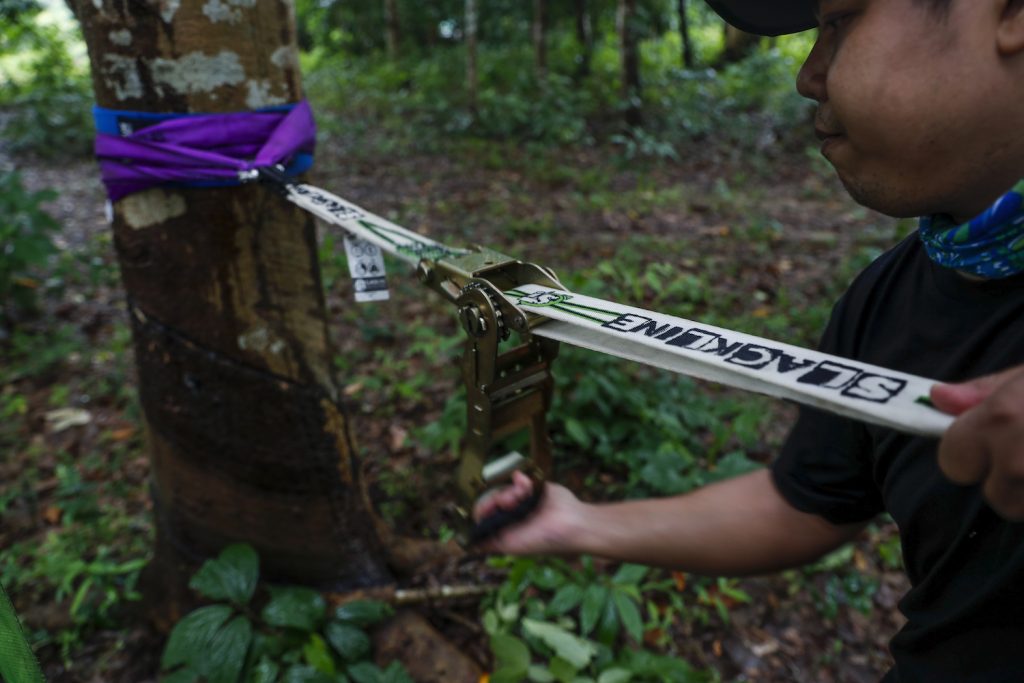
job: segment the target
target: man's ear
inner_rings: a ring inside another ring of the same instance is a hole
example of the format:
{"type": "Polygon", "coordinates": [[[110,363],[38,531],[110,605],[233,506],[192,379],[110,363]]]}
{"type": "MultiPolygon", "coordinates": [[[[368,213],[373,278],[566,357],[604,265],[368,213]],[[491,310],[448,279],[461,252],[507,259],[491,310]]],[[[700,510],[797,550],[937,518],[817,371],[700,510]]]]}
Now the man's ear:
{"type": "Polygon", "coordinates": [[[1001,0],[1002,12],[997,34],[997,47],[1001,55],[1009,56],[1024,52],[1024,0],[1001,0]]]}

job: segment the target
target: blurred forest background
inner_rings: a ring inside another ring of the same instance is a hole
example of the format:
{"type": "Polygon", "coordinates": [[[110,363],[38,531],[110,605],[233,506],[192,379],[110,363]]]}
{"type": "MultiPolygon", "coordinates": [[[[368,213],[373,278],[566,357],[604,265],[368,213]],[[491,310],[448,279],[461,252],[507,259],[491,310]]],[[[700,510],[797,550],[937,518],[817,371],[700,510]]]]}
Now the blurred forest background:
{"type": "MultiPolygon", "coordinates": [[[[403,681],[420,678],[383,634],[410,609],[425,619],[484,681],[875,681],[888,664],[885,643],[901,622],[895,605],[905,587],[893,524],[879,519],[858,542],[807,568],[759,579],[719,579],[583,560],[451,557],[400,577],[396,589],[353,602],[295,586],[256,587],[257,561],[248,546],[233,547],[191,581],[207,612],[192,613],[171,643],[146,620],[139,577],[152,555],[153,515],[147,486],[150,465],[136,389],[128,315],[97,167],[93,160],[89,61],[74,16],[58,0],[0,0],[0,580],[12,597],[50,681],[132,681],[163,680],[403,681]],[[256,634],[234,639],[243,622],[256,634]]],[[[803,345],[815,345],[834,300],[858,269],[911,228],[853,205],[817,153],[811,127],[812,105],[796,95],[793,80],[813,35],[761,39],[730,30],[698,0],[295,0],[304,84],[320,127],[314,182],[375,212],[451,244],[480,243],[554,268],[571,289],[803,345]]],[[[406,536],[445,543],[453,537],[454,465],[465,419],[456,365],[463,341],[451,311],[393,262],[389,303],[355,305],[339,234],[320,229],[319,260],[337,353],[334,359],[371,499],[382,519],[406,536]]],[[[549,421],[556,450],[556,477],[591,501],[674,494],[766,464],[779,446],[796,411],[787,405],[565,347],[555,365],[556,399],[549,421]]]]}

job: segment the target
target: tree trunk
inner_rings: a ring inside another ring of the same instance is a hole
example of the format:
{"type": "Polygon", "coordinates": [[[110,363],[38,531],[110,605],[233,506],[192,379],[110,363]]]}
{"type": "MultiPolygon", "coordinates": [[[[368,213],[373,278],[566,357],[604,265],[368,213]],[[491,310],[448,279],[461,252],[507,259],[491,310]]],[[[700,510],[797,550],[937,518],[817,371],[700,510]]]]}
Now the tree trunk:
{"type": "Polygon", "coordinates": [[[729,64],[741,61],[753,53],[760,41],[760,36],[744,32],[726,23],[725,28],[725,47],[719,60],[719,64],[729,64]]]}
{"type": "Polygon", "coordinates": [[[617,16],[617,26],[620,37],[620,46],[622,69],[622,96],[625,102],[625,121],[631,127],[636,127],[642,125],[640,64],[636,24],[637,0],[619,0],[617,16]]]}
{"type": "Polygon", "coordinates": [[[581,51],[577,58],[577,66],[576,75],[577,79],[583,79],[590,75],[593,51],[593,27],[590,13],[588,7],[588,0],[575,0],[575,17],[576,35],[581,51]]]}
{"type": "Polygon", "coordinates": [[[385,36],[388,58],[393,61],[398,57],[398,47],[400,39],[400,27],[397,0],[384,0],[384,11],[386,27],[386,32],[385,36]]]}
{"type": "MultiPolygon", "coordinates": [[[[248,541],[260,552],[263,577],[330,587],[377,585],[389,579],[380,542],[373,529],[335,379],[312,220],[264,186],[152,189],[123,198],[114,207],[113,232],[131,319],[141,404],[147,429],[157,530],[156,556],[151,568],[160,573],[158,617],[173,619],[189,599],[181,584],[196,563],[234,541],[248,541]]],[[[262,0],[232,4],[75,0],[88,48],[96,100],[101,107],[148,112],[228,112],[297,101],[302,95],[291,0],[262,0]]]]}
{"type": "Polygon", "coordinates": [[[687,14],[687,0],[678,0],[679,29],[682,45],[682,63],[684,68],[691,68],[695,66],[695,60],[694,53],[687,14]]]}
{"type": "Polygon", "coordinates": [[[538,83],[542,83],[546,80],[547,70],[547,50],[546,39],[547,25],[547,9],[545,0],[533,0],[532,40],[535,54],[535,72],[538,83]]]}
{"type": "Polygon", "coordinates": [[[477,109],[478,87],[477,56],[477,39],[478,19],[477,0],[465,0],[465,31],[466,53],[466,84],[469,107],[475,117],[477,109]]]}

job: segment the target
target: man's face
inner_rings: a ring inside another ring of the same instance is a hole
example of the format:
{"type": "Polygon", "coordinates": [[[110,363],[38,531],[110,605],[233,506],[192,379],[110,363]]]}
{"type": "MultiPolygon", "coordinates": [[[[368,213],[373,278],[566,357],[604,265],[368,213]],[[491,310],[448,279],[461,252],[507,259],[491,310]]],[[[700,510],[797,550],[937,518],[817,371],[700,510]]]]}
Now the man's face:
{"type": "MultiPolygon", "coordinates": [[[[801,94],[820,102],[814,125],[822,142],[822,154],[832,163],[850,194],[864,205],[897,217],[946,212],[964,221],[979,213],[1024,175],[1024,58],[1005,52],[1005,15],[998,0],[953,0],[948,17],[917,0],[819,0],[819,38],[800,73],[797,85],[801,94]]],[[[1011,6],[1023,4],[1016,0],[1003,0],[1011,6]]]]}

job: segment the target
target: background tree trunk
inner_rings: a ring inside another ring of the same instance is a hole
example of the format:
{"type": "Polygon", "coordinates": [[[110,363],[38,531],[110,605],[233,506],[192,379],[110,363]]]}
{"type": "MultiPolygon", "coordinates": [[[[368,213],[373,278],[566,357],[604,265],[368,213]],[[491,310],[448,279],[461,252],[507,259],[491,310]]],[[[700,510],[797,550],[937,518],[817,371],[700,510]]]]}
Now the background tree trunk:
{"type": "Polygon", "coordinates": [[[547,47],[546,43],[547,21],[547,11],[546,0],[533,0],[532,39],[535,55],[535,72],[538,83],[542,83],[546,80],[547,72],[547,47]]]}
{"type": "Polygon", "coordinates": [[[466,52],[466,79],[467,95],[470,109],[475,117],[477,109],[478,87],[477,56],[477,40],[478,18],[477,0],[465,0],[465,30],[466,52]]]}
{"type": "Polygon", "coordinates": [[[725,28],[725,47],[719,60],[719,64],[728,64],[741,61],[754,52],[760,41],[761,37],[756,35],[744,32],[726,23],[725,28]]]}
{"type": "Polygon", "coordinates": [[[682,45],[682,64],[684,68],[691,68],[695,66],[695,60],[694,53],[687,14],[687,0],[678,0],[677,4],[679,20],[679,29],[682,45]]]}
{"type": "Polygon", "coordinates": [[[626,103],[625,114],[625,121],[631,127],[636,127],[642,125],[641,97],[642,93],[639,52],[636,24],[637,0],[619,0],[617,16],[617,26],[620,38],[620,45],[622,69],[622,97],[626,103]]]}
{"type": "Polygon", "coordinates": [[[384,0],[384,11],[386,27],[386,32],[385,36],[387,53],[390,60],[395,60],[398,55],[398,48],[400,41],[400,27],[397,0],[384,0]]]}
{"type": "MultiPolygon", "coordinates": [[[[121,199],[114,207],[113,233],[132,324],[139,387],[152,463],[152,488],[158,532],[154,569],[164,601],[156,614],[173,620],[186,596],[182,583],[196,563],[234,541],[248,541],[260,552],[263,576],[337,588],[378,584],[389,578],[361,490],[359,472],[335,380],[312,220],[263,186],[233,188],[153,189],[121,199]]],[[[227,112],[297,101],[302,95],[291,1],[271,0],[217,5],[194,3],[75,0],[88,48],[97,103],[106,108],[152,112],[227,112]]]]}
{"type": "Polygon", "coordinates": [[[588,0],[575,0],[575,26],[577,40],[580,46],[580,53],[577,58],[576,79],[586,78],[590,74],[594,44],[593,39],[593,25],[588,6],[588,0]]]}

